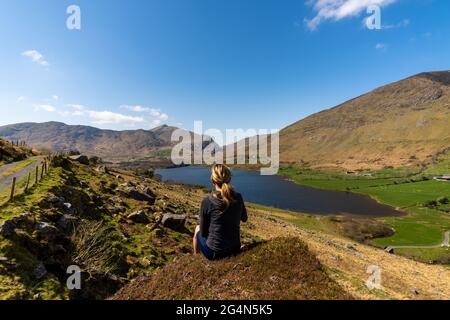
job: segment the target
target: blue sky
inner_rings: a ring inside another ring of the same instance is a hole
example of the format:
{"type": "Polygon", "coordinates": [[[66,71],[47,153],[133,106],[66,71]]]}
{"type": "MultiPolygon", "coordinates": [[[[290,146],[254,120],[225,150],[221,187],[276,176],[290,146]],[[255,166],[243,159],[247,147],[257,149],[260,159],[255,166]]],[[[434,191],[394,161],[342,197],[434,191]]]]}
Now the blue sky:
{"type": "Polygon", "coordinates": [[[194,120],[204,120],[204,128],[268,128],[282,128],[310,114],[336,105],[384,84],[424,71],[450,69],[450,1],[444,0],[150,0],[137,1],[67,0],[0,0],[0,71],[0,125],[29,121],[39,122],[52,120],[121,130],[142,128],[147,129],[163,123],[192,129],[194,120]],[[366,7],[373,3],[381,4],[382,30],[370,30],[365,27],[366,7]],[[81,30],[67,30],[66,25],[66,9],[73,3],[81,8],[81,30]]]}

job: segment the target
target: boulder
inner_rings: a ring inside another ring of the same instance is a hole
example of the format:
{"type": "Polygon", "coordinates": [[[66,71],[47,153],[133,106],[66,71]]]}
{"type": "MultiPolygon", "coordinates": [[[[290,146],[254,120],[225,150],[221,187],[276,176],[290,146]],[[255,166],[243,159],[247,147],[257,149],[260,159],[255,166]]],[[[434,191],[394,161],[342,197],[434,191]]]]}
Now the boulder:
{"type": "Polygon", "coordinates": [[[415,288],[410,288],[410,292],[415,295],[418,295],[419,293],[417,289],[415,288]]]}
{"type": "Polygon", "coordinates": [[[115,205],[124,206],[126,206],[126,203],[119,197],[111,197],[113,198],[109,198],[108,201],[115,205]]]}
{"type": "Polygon", "coordinates": [[[79,219],[76,217],[72,215],[68,214],[64,214],[57,222],[57,225],[61,230],[65,232],[69,232],[72,231],[75,225],[78,221],[79,219]]]}
{"type": "Polygon", "coordinates": [[[44,222],[40,221],[35,224],[34,227],[38,234],[40,238],[41,238],[45,240],[52,240],[58,237],[59,233],[58,229],[54,226],[46,222],[44,222]]]}
{"type": "Polygon", "coordinates": [[[1,224],[0,227],[0,235],[6,238],[10,237],[14,234],[16,226],[16,225],[13,221],[9,220],[8,220],[1,224]]]}
{"type": "Polygon", "coordinates": [[[125,190],[122,191],[122,194],[127,197],[138,201],[143,201],[147,202],[151,205],[153,205],[155,202],[156,197],[143,193],[139,192],[135,187],[126,187],[125,190]]]}
{"type": "Polygon", "coordinates": [[[153,230],[152,233],[155,237],[160,238],[164,236],[164,233],[162,229],[157,228],[153,230]]]}
{"type": "Polygon", "coordinates": [[[65,199],[61,197],[59,197],[55,195],[52,195],[48,197],[47,196],[46,201],[49,203],[53,205],[63,205],[65,201],[65,199]]]}
{"type": "Polygon", "coordinates": [[[42,278],[47,274],[47,271],[43,263],[41,262],[35,267],[34,272],[34,274],[37,279],[41,279],[42,278]]]}
{"type": "Polygon", "coordinates": [[[144,187],[143,190],[144,193],[154,198],[156,198],[156,195],[151,188],[147,187],[144,187]]]}
{"type": "Polygon", "coordinates": [[[87,156],[83,155],[74,155],[69,157],[71,160],[79,162],[79,163],[84,165],[88,165],[90,164],[89,159],[87,156]]]}
{"type": "Polygon", "coordinates": [[[97,170],[95,171],[106,174],[109,174],[110,172],[107,166],[103,165],[100,166],[95,169],[97,170]]]}
{"type": "Polygon", "coordinates": [[[72,215],[77,213],[77,209],[70,203],[66,202],[67,203],[63,203],[63,206],[62,204],[61,209],[67,213],[72,214],[72,215]]]}
{"type": "Polygon", "coordinates": [[[165,227],[170,228],[168,229],[178,230],[184,227],[186,220],[186,216],[182,214],[177,214],[167,213],[163,215],[162,221],[162,225],[165,227]]]}
{"type": "Polygon", "coordinates": [[[102,159],[96,156],[93,156],[89,158],[89,162],[92,164],[98,164],[102,162],[102,159]]]}
{"type": "Polygon", "coordinates": [[[34,224],[35,220],[35,218],[33,214],[29,212],[25,212],[14,218],[13,217],[13,221],[16,225],[25,226],[23,225],[28,226],[34,224]]]}
{"type": "Polygon", "coordinates": [[[136,223],[140,223],[145,224],[149,222],[149,220],[147,216],[143,210],[135,212],[134,212],[127,216],[128,219],[136,223]]]}

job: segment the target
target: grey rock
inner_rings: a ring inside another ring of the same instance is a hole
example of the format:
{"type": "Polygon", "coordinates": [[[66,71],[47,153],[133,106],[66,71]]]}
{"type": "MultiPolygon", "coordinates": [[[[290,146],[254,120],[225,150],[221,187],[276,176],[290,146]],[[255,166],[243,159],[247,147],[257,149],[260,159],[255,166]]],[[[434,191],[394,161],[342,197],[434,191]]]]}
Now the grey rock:
{"type": "Polygon", "coordinates": [[[418,290],[415,288],[411,288],[410,291],[412,294],[417,295],[419,294],[418,290]]]}
{"type": "Polygon", "coordinates": [[[142,223],[145,224],[149,222],[149,220],[147,216],[143,210],[135,212],[134,212],[129,215],[128,216],[127,218],[134,222],[138,223],[142,223]]]}
{"type": "Polygon", "coordinates": [[[156,198],[156,195],[151,188],[147,187],[144,187],[143,190],[144,193],[154,198],[156,198]]]}
{"type": "Polygon", "coordinates": [[[153,205],[155,202],[155,197],[149,195],[144,193],[139,192],[135,187],[126,187],[124,191],[122,191],[123,195],[129,198],[139,201],[143,201],[147,202],[151,205],[153,205]]]}
{"type": "Polygon", "coordinates": [[[158,228],[155,229],[151,232],[158,238],[160,238],[164,236],[164,234],[163,230],[162,230],[158,228]]]}
{"type": "Polygon", "coordinates": [[[40,237],[46,240],[50,240],[54,239],[58,237],[59,233],[58,229],[54,226],[46,222],[37,222],[34,226],[35,229],[40,237]]]}
{"type": "Polygon", "coordinates": [[[64,247],[64,246],[60,244],[56,244],[58,245],[55,245],[55,252],[58,253],[63,253],[61,254],[67,253],[67,251],[64,247]]]}
{"type": "Polygon", "coordinates": [[[89,162],[92,164],[98,164],[102,162],[102,159],[96,156],[93,156],[89,158],[89,162]]]}
{"type": "Polygon", "coordinates": [[[47,271],[43,263],[41,261],[36,267],[34,270],[34,274],[37,279],[40,279],[44,277],[47,273],[47,271]]]}
{"type": "Polygon", "coordinates": [[[111,206],[107,206],[106,209],[111,213],[120,214],[124,212],[124,209],[119,207],[111,206]]]}
{"type": "Polygon", "coordinates": [[[58,220],[57,225],[57,226],[65,232],[70,232],[74,227],[78,221],[79,219],[76,217],[72,215],[68,214],[65,214],[58,220]]]}
{"type": "Polygon", "coordinates": [[[49,203],[54,205],[59,204],[64,204],[65,200],[64,198],[56,196],[57,195],[52,195],[48,197],[47,196],[46,201],[49,202],[49,203]]]}
{"type": "Polygon", "coordinates": [[[71,160],[79,162],[79,163],[84,165],[88,165],[90,164],[89,159],[87,156],[83,155],[74,155],[76,156],[71,156],[69,157],[71,160]]]}
{"type": "Polygon", "coordinates": [[[18,225],[24,224],[25,223],[34,221],[35,218],[33,214],[29,212],[25,212],[14,218],[13,221],[18,225]]]}
{"type": "Polygon", "coordinates": [[[346,249],[351,250],[356,250],[355,246],[350,244],[346,244],[345,247],[346,249]]]}
{"type": "Polygon", "coordinates": [[[178,230],[184,227],[186,220],[186,216],[182,214],[177,214],[167,213],[163,215],[162,221],[162,225],[165,227],[170,228],[168,229],[178,230]]]}
{"type": "Polygon", "coordinates": [[[0,235],[6,238],[10,237],[14,234],[16,226],[16,225],[13,221],[9,220],[8,220],[1,224],[0,227],[0,235]]]}
{"type": "Polygon", "coordinates": [[[124,206],[125,204],[125,203],[121,198],[117,197],[111,197],[113,198],[109,198],[108,201],[112,203],[117,205],[124,206]]]}
{"type": "Polygon", "coordinates": [[[96,171],[102,173],[109,174],[110,172],[107,166],[103,165],[102,165],[98,167],[97,166],[96,171]]]}

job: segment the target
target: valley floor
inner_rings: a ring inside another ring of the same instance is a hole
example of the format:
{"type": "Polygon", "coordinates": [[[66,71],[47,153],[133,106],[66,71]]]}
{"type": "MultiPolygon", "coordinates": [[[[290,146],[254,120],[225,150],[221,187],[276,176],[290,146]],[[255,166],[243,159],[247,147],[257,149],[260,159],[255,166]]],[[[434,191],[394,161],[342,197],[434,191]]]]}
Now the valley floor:
{"type": "Polygon", "coordinates": [[[446,154],[440,161],[421,171],[416,168],[390,169],[357,173],[324,172],[300,168],[291,167],[281,169],[281,174],[290,178],[295,182],[319,188],[354,192],[368,195],[380,202],[402,210],[408,213],[407,216],[378,218],[376,220],[390,226],[395,232],[392,236],[373,239],[371,243],[381,248],[388,247],[401,247],[395,252],[425,262],[449,264],[450,260],[450,248],[438,246],[445,240],[445,233],[450,230],[450,182],[435,181],[432,176],[450,171],[450,154],[446,154]]]}

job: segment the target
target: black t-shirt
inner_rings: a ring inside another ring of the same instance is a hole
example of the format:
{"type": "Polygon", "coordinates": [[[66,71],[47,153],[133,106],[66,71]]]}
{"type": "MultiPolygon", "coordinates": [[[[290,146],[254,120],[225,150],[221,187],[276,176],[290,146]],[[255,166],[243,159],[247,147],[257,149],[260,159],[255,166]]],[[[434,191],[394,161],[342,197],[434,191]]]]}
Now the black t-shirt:
{"type": "Polygon", "coordinates": [[[239,249],[241,245],[240,238],[240,222],[246,222],[248,219],[246,208],[241,194],[234,192],[234,199],[227,208],[223,201],[220,198],[220,193],[216,193],[217,197],[211,194],[207,195],[202,202],[200,212],[200,232],[201,236],[207,239],[206,243],[209,248],[217,253],[227,253],[239,249]]]}

